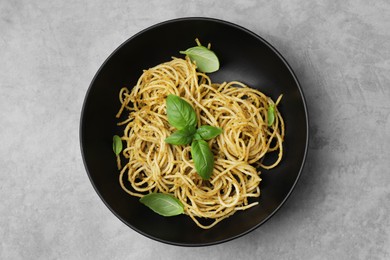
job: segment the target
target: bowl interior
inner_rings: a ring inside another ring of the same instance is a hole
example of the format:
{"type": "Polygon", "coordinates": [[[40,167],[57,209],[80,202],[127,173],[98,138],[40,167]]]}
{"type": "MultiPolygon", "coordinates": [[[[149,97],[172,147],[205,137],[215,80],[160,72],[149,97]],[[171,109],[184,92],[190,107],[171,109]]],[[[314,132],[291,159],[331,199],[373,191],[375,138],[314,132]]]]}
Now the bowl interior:
{"type": "Polygon", "coordinates": [[[258,36],[238,26],[223,21],[201,18],[170,20],[145,30],[131,38],[115,50],[102,66],[93,80],[85,99],[81,120],[80,133],[81,147],[85,165],[91,181],[100,197],[114,214],[133,229],[149,237],[166,243],[191,246],[209,245],[229,240],[244,234],[264,223],[283,203],[293,188],[299,176],[306,154],[308,133],[306,108],[299,84],[288,65],[276,50],[258,36]],[[219,57],[221,66],[220,70],[209,75],[214,83],[235,80],[241,81],[252,87],[260,90],[275,100],[282,93],[283,97],[279,108],[285,120],[286,130],[283,159],[280,165],[270,171],[262,170],[261,194],[258,206],[235,214],[209,230],[203,230],[196,226],[189,217],[185,215],[167,218],[157,215],[140,203],[138,199],[127,194],[120,188],[115,157],[112,150],[112,136],[116,134],[121,135],[122,128],[116,126],[116,114],[120,106],[118,98],[119,90],[124,86],[130,88],[135,85],[143,70],[169,60],[174,56],[180,57],[179,51],[195,46],[194,38],[198,38],[205,45],[210,42],[213,50],[219,57]]]}

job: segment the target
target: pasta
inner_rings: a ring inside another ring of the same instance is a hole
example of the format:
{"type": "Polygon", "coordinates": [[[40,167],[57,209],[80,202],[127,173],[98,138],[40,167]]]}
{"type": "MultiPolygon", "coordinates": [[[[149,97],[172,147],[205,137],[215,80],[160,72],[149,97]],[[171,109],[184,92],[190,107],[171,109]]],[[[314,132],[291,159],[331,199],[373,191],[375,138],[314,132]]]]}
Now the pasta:
{"type": "Polygon", "coordinates": [[[131,91],[125,87],[120,90],[119,99],[122,104],[116,117],[122,120],[117,124],[124,127],[122,139],[125,143],[122,155],[126,162],[122,165],[118,155],[118,168],[120,168],[119,182],[124,191],[133,196],[141,197],[149,193],[156,192],[172,194],[183,203],[185,212],[200,227],[205,229],[210,228],[237,211],[251,208],[259,203],[252,199],[260,196],[260,189],[259,185],[261,181],[259,168],[271,169],[280,163],[283,153],[283,141],[285,129],[283,119],[277,107],[282,97],[281,95],[275,102],[264,94],[237,81],[219,84],[212,83],[207,75],[196,70],[196,65],[187,56],[186,59],[177,58],[144,71],[136,84],[131,91]],[[208,142],[214,155],[215,164],[210,180],[202,180],[196,172],[191,156],[190,146],[180,146],[167,144],[163,141],[176,130],[168,124],[165,101],[168,94],[173,94],[179,96],[190,104],[195,110],[198,120],[198,126],[205,124],[222,128],[223,133],[208,142]],[[266,165],[262,159],[269,152],[275,152],[278,156],[272,164],[266,165]],[[268,126],[268,107],[274,105],[275,116],[272,125],[268,126]]]}

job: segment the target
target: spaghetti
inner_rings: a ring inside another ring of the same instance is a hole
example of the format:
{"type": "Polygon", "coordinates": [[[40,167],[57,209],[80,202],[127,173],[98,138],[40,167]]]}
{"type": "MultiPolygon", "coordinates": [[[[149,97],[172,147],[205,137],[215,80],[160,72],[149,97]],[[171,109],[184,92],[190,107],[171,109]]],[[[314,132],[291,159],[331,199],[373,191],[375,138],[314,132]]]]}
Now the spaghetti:
{"type": "Polygon", "coordinates": [[[212,83],[207,75],[196,70],[196,65],[187,57],[186,59],[174,58],[170,61],[144,71],[137,83],[131,91],[125,87],[120,90],[119,98],[122,105],[116,117],[125,119],[117,124],[125,127],[121,138],[126,144],[122,154],[127,162],[122,166],[118,156],[118,167],[121,168],[119,180],[121,186],[129,195],[141,197],[149,193],[156,192],[172,194],[184,204],[184,213],[190,216],[199,227],[207,229],[240,210],[244,210],[259,204],[250,198],[260,197],[260,167],[267,169],[275,167],[281,160],[283,152],[284,124],[283,119],[277,108],[282,96],[274,101],[259,91],[248,87],[237,81],[219,84],[212,83]],[[165,143],[164,140],[176,130],[168,124],[165,101],[168,94],[178,95],[192,105],[198,117],[198,126],[205,124],[222,128],[224,133],[208,142],[214,155],[215,164],[211,180],[204,180],[197,174],[191,157],[190,146],[176,146],[165,143]],[[263,163],[264,156],[271,152],[277,153],[277,159],[270,166],[263,163]],[[272,125],[268,126],[268,107],[274,106],[275,118],[272,125]]]}

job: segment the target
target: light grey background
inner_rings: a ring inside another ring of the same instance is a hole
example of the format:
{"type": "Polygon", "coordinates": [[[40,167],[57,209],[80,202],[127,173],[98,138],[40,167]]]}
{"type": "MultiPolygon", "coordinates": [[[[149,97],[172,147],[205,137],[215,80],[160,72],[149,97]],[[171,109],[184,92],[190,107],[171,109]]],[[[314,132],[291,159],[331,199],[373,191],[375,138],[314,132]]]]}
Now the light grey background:
{"type": "Polygon", "coordinates": [[[141,1],[38,1],[0,0],[0,198],[0,259],[280,259],[390,259],[390,19],[390,1],[303,1],[263,1],[247,0],[225,1],[141,1]],[[262,36],[279,50],[286,58],[299,78],[307,100],[310,117],[310,148],[306,166],[295,190],[285,206],[266,224],[242,238],[217,246],[198,248],[185,248],[166,245],[146,238],[128,228],[109,211],[92,188],[83,165],[79,145],[79,121],[82,104],[87,88],[95,73],[106,58],[115,48],[135,33],[158,22],[184,16],[203,16],[219,18],[239,24],[262,36]]]}

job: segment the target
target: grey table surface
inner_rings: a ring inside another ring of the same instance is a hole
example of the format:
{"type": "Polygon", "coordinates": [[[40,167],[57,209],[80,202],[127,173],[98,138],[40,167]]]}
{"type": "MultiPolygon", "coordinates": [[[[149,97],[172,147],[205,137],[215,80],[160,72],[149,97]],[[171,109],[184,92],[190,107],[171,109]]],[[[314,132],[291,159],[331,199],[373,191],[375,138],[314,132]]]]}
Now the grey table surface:
{"type": "Polygon", "coordinates": [[[390,1],[380,1],[261,1],[247,0],[225,1],[40,1],[0,0],[0,167],[0,259],[390,259],[390,1]],[[279,50],[289,62],[299,79],[307,100],[310,119],[310,144],[307,162],[298,185],[289,200],[275,216],[264,225],[244,237],[212,247],[189,248],[166,245],[144,237],[129,228],[114,216],[101,201],[91,185],[83,165],[79,144],[79,122],[82,103],[89,84],[99,67],[112,51],[129,37],[147,27],[165,20],[188,16],[202,16],[218,18],[239,24],[262,36],[279,50]]]}

